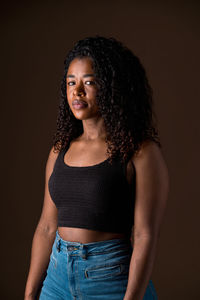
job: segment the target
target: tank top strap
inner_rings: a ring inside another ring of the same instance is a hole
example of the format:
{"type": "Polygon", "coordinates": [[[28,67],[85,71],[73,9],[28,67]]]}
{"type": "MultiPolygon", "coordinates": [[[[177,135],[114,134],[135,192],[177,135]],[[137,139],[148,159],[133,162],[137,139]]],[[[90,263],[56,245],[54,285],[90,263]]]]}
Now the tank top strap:
{"type": "Polygon", "coordinates": [[[69,147],[70,143],[69,141],[67,144],[67,145],[64,146],[61,150],[59,154],[60,157],[63,157],[67,151],[69,147]]]}
{"type": "Polygon", "coordinates": [[[70,140],[62,150],[64,153],[64,155],[67,151],[70,145],[70,140]]]}
{"type": "MultiPolygon", "coordinates": [[[[127,165],[130,159],[131,158],[127,158],[123,163],[122,168],[123,166],[123,173],[126,178],[127,175],[127,165]]],[[[136,172],[135,167],[133,162],[131,162],[132,167],[133,171],[133,184],[134,182],[134,177],[136,174],[136,172]]]]}
{"type": "Polygon", "coordinates": [[[62,168],[63,164],[63,162],[64,156],[69,146],[69,142],[67,145],[67,146],[64,147],[60,150],[55,163],[54,168],[62,168]]]}

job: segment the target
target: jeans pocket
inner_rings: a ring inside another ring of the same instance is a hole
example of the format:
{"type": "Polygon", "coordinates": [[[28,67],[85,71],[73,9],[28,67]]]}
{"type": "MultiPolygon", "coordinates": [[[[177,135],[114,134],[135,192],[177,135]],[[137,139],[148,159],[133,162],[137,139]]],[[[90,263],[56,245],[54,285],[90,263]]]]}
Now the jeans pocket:
{"type": "Polygon", "coordinates": [[[100,264],[92,267],[88,267],[85,271],[85,274],[86,278],[91,279],[96,279],[94,280],[103,279],[107,279],[123,275],[128,275],[129,269],[129,264],[126,263],[128,262],[120,262],[122,263],[108,264],[100,264]]]}

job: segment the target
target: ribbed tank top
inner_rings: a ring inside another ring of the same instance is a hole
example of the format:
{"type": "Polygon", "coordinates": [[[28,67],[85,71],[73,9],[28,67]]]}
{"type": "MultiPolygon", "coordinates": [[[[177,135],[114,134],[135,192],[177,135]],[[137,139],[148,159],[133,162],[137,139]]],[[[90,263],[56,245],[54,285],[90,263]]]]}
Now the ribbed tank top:
{"type": "Polygon", "coordinates": [[[107,232],[120,233],[124,233],[130,236],[131,230],[134,220],[135,188],[135,175],[130,185],[126,178],[126,162],[122,163],[116,159],[110,164],[107,159],[97,164],[90,166],[86,166],[80,167],[67,165],[64,161],[64,156],[69,146],[60,151],[55,162],[53,170],[48,182],[49,192],[58,210],[58,227],[70,227],[83,228],[107,232]]]}

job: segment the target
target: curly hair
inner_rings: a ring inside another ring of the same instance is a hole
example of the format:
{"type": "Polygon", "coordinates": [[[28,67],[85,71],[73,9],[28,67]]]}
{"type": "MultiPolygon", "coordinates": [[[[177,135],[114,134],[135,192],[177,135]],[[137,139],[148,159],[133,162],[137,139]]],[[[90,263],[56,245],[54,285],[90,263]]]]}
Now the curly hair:
{"type": "Polygon", "coordinates": [[[106,132],[107,153],[110,161],[118,156],[123,161],[128,159],[137,152],[145,141],[150,140],[155,142],[161,147],[160,139],[156,125],[157,118],[153,109],[153,93],[148,81],[145,70],[137,56],[119,41],[112,37],[108,38],[97,35],[93,37],[87,37],[75,43],[73,49],[69,51],[64,62],[64,75],[61,84],[61,100],[59,106],[57,121],[57,130],[53,137],[54,150],[60,150],[73,140],[83,133],[82,121],[75,118],[68,104],[66,93],[66,77],[69,66],[72,60],[76,58],[90,57],[92,59],[94,72],[98,89],[96,99],[99,110],[104,121],[106,132]]]}

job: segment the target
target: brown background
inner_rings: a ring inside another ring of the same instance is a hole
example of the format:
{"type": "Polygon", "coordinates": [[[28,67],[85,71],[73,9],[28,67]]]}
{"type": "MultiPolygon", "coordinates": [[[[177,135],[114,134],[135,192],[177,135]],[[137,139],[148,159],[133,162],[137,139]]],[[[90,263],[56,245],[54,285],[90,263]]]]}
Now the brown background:
{"type": "Polygon", "coordinates": [[[43,199],[45,163],[50,149],[56,122],[60,91],[60,82],[63,72],[63,62],[66,53],[78,39],[97,34],[114,37],[122,41],[138,55],[146,69],[148,77],[154,91],[154,98],[165,158],[169,169],[171,185],[166,215],[163,223],[157,256],[152,276],[160,300],[200,299],[199,277],[199,263],[200,239],[198,222],[200,211],[199,182],[199,121],[199,57],[199,1],[92,1],[32,1],[4,4],[1,10],[1,85],[1,122],[2,157],[1,170],[2,177],[1,226],[1,299],[22,299],[29,265],[32,237],[40,215],[43,199]]]}

